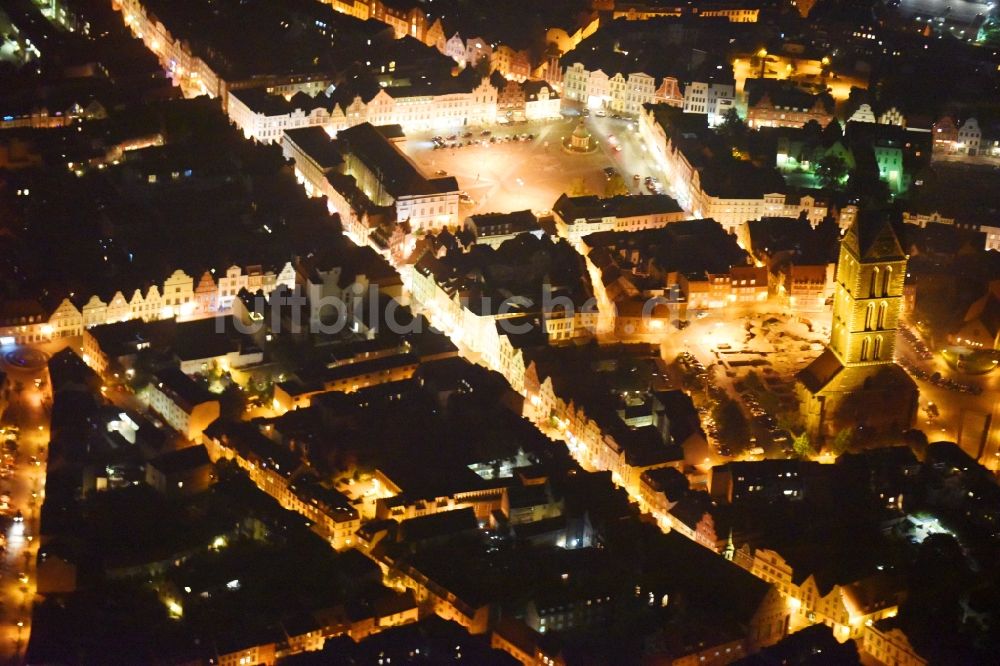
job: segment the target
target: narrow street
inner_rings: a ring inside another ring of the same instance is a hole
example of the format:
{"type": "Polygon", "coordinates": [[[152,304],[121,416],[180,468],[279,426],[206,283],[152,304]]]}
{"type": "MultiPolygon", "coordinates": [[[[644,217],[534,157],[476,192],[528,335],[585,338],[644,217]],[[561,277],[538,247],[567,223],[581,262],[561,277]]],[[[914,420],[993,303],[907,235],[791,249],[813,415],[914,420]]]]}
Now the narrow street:
{"type": "Polygon", "coordinates": [[[16,428],[17,449],[13,471],[10,477],[0,480],[0,490],[10,497],[8,514],[1,523],[6,531],[6,545],[0,570],[0,662],[14,664],[21,663],[30,631],[31,611],[35,596],[36,561],[38,546],[39,511],[44,497],[45,463],[50,436],[49,417],[51,398],[45,354],[34,354],[22,366],[16,353],[6,346],[0,355],[0,365],[8,377],[9,403],[1,422],[12,431],[16,428]],[[23,518],[23,523],[15,520],[18,510],[23,518]]]}

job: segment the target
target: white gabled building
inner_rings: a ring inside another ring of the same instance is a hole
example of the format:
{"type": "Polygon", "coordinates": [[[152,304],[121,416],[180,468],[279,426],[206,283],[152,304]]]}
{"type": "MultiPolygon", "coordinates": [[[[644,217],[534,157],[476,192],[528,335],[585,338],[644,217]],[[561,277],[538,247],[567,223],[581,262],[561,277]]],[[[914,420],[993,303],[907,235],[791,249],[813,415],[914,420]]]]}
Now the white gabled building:
{"type": "Polygon", "coordinates": [[[227,112],[231,121],[241,130],[246,138],[265,143],[280,142],[282,133],[287,129],[315,126],[328,126],[331,122],[330,108],[333,104],[325,96],[319,95],[314,98],[304,93],[295,94],[289,101],[280,95],[270,94],[259,88],[250,88],[230,92],[227,112]]]}
{"type": "Polygon", "coordinates": [[[457,32],[445,42],[443,54],[455,60],[455,62],[464,67],[466,63],[466,46],[464,41],[457,32]]]}
{"type": "Polygon", "coordinates": [[[684,84],[683,101],[683,110],[687,113],[707,114],[709,126],[714,126],[719,124],[730,109],[734,108],[735,98],[734,83],[708,82],[695,82],[684,84]]]}
{"type": "Polygon", "coordinates": [[[640,115],[644,104],[661,101],[683,107],[685,112],[707,114],[711,126],[718,124],[735,102],[734,84],[730,82],[694,81],[679,85],[675,77],[665,77],[658,86],[655,78],[643,72],[617,73],[610,75],[601,69],[589,70],[581,63],[577,62],[565,68],[562,94],[565,99],[582,103],[589,108],[600,109],[635,117],[640,115]]]}
{"type": "Polygon", "coordinates": [[[958,140],[956,146],[957,151],[972,155],[976,155],[979,153],[982,135],[977,119],[972,116],[964,121],[958,130],[958,140]]]}
{"type": "Polygon", "coordinates": [[[269,294],[281,284],[292,290],[296,282],[296,274],[291,262],[286,262],[278,273],[258,266],[248,266],[246,272],[238,266],[231,267],[216,287],[209,272],[199,281],[197,291],[193,278],[181,270],[176,270],[160,285],[152,284],[144,294],[136,288],[128,299],[122,291],[116,291],[107,302],[95,294],[86,299],[82,307],[78,307],[68,298],[63,300],[47,315],[41,305],[34,302],[34,309],[39,313],[30,317],[18,317],[10,321],[0,321],[0,338],[11,338],[18,344],[42,342],[54,339],[82,335],[86,328],[136,319],[147,321],[174,318],[183,321],[228,313],[235,297],[242,288],[269,294]]]}
{"type": "Polygon", "coordinates": [[[496,121],[497,107],[497,91],[486,77],[477,84],[469,85],[468,79],[454,78],[441,81],[405,86],[383,88],[365,103],[358,96],[347,113],[347,126],[353,126],[365,121],[375,125],[386,125],[397,124],[406,129],[445,129],[468,125],[492,124],[496,121]]]}
{"type": "Polygon", "coordinates": [[[642,72],[635,72],[628,74],[618,72],[611,76],[602,70],[589,71],[582,64],[577,62],[567,67],[563,77],[563,97],[574,102],[579,102],[592,109],[600,109],[631,116],[637,116],[642,109],[642,105],[651,102],[656,91],[656,79],[642,72]]]}

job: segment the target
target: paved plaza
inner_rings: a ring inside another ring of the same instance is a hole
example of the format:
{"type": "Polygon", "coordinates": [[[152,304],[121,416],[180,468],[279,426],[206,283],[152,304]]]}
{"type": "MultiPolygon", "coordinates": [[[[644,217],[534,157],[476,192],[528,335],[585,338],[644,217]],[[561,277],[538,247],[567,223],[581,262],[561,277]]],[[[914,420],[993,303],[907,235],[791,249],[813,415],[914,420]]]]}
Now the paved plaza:
{"type": "Polygon", "coordinates": [[[633,174],[654,175],[652,160],[648,160],[635,131],[628,128],[636,123],[618,119],[589,117],[585,121],[599,148],[590,154],[570,154],[562,148],[562,139],[569,136],[580,119],[575,114],[558,120],[529,122],[512,125],[496,125],[488,128],[497,139],[514,135],[534,134],[534,140],[491,143],[435,150],[430,138],[437,133],[445,137],[456,135],[464,142],[483,139],[482,128],[456,128],[450,132],[416,132],[409,134],[402,148],[426,174],[431,175],[442,171],[457,178],[460,187],[474,202],[462,205],[461,217],[479,213],[531,209],[537,211],[548,211],[560,195],[566,192],[576,183],[582,181],[588,193],[604,196],[607,181],[602,169],[610,166],[621,172],[627,185],[633,193],[640,193],[642,182],[634,182],[633,174]],[[612,147],[610,136],[614,136],[621,148],[618,152],[612,147]],[[472,138],[461,139],[461,134],[472,132],[472,138]]]}

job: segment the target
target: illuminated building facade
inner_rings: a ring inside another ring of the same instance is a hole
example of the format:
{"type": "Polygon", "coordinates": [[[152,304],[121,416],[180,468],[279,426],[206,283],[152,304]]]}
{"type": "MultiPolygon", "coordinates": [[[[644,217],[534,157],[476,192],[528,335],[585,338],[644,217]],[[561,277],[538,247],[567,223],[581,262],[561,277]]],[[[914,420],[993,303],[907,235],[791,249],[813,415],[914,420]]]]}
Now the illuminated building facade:
{"type": "Polygon", "coordinates": [[[826,350],[797,376],[802,412],[807,431],[817,440],[830,436],[845,425],[865,425],[880,429],[901,429],[909,427],[916,413],[917,389],[912,379],[895,363],[894,354],[898,322],[902,306],[907,257],[903,252],[890,222],[878,213],[861,215],[842,240],[836,276],[831,340],[826,350]]]}
{"type": "Polygon", "coordinates": [[[286,285],[290,289],[295,287],[295,270],[289,261],[278,272],[258,266],[243,267],[231,266],[215,287],[210,273],[199,280],[196,293],[194,278],[179,270],[174,271],[161,285],[153,284],[144,292],[135,288],[131,297],[126,299],[122,291],[117,291],[107,303],[95,294],[84,301],[73,298],[65,298],[48,314],[41,312],[28,316],[13,316],[0,322],[0,337],[8,337],[18,343],[38,342],[65,337],[82,335],[85,328],[133,319],[151,320],[176,318],[180,321],[228,313],[237,294],[243,288],[268,294],[280,285],[286,285]]]}

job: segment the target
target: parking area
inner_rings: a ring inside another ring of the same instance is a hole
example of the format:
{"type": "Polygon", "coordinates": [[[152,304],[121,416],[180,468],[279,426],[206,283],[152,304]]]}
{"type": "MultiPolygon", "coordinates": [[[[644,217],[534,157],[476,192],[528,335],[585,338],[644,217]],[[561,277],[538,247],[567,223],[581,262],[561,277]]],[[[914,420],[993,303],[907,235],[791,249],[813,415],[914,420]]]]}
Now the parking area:
{"type": "Polygon", "coordinates": [[[427,175],[455,175],[461,189],[469,195],[462,205],[461,217],[479,213],[532,209],[536,211],[548,211],[560,195],[581,187],[586,193],[604,196],[608,181],[603,169],[613,168],[621,173],[629,190],[634,194],[648,193],[642,182],[633,180],[633,174],[652,175],[652,160],[645,159],[645,151],[634,130],[629,130],[630,123],[621,119],[589,117],[584,120],[598,146],[596,151],[585,154],[569,153],[562,148],[562,141],[571,134],[579,121],[579,115],[568,115],[558,120],[532,121],[517,124],[456,128],[450,131],[411,132],[401,148],[427,175]],[[451,147],[435,148],[432,136],[439,136],[451,147]],[[513,140],[526,135],[532,136],[530,140],[513,140]]]}

